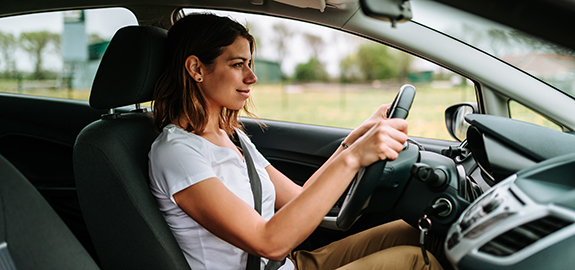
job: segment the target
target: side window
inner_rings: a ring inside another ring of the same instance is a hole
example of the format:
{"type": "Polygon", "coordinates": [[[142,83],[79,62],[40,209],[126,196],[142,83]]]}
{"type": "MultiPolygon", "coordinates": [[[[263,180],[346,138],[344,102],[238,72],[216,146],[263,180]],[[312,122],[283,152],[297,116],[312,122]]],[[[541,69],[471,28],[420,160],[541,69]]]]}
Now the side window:
{"type": "MultiPolygon", "coordinates": [[[[252,93],[256,113],[260,118],[309,124],[347,128],[355,128],[371,115],[381,104],[390,103],[401,86],[406,83],[413,84],[417,89],[417,94],[408,119],[410,123],[409,136],[452,140],[445,127],[444,110],[449,106],[459,102],[476,100],[474,87],[470,81],[434,64],[388,46],[333,29],[308,23],[284,19],[231,12],[209,11],[216,14],[228,16],[247,26],[256,39],[255,72],[259,79],[252,93]]],[[[197,12],[206,12],[203,10],[185,10],[186,13],[197,12]]]]}
{"type": "Polygon", "coordinates": [[[558,125],[552,122],[546,118],[542,116],[536,112],[513,100],[509,101],[510,118],[514,119],[546,127],[550,128],[555,130],[562,131],[562,128],[558,125]]]}
{"type": "Polygon", "coordinates": [[[58,12],[42,13],[10,17],[0,19],[0,92],[28,95],[83,100],[88,100],[91,85],[101,58],[115,31],[124,26],[138,24],[135,16],[125,8],[108,8],[106,9],[80,10],[58,12]]]}

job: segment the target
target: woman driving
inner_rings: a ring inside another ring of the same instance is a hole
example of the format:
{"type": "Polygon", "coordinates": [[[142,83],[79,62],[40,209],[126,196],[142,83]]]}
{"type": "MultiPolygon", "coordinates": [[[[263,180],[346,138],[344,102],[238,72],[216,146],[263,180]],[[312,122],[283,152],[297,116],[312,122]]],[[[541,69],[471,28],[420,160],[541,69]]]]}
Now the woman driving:
{"type": "Polygon", "coordinates": [[[208,14],[192,14],[180,19],[169,29],[167,42],[168,58],[166,69],[156,86],[154,108],[155,124],[161,132],[149,152],[151,189],[166,220],[192,269],[252,269],[255,260],[256,269],[366,269],[442,269],[436,258],[444,260],[441,238],[430,235],[427,247],[429,260],[425,260],[419,245],[419,232],[403,221],[396,221],[373,228],[312,251],[292,251],[313,232],[346,189],[359,169],[380,160],[395,160],[407,139],[407,121],[400,119],[387,119],[385,115],[388,105],[381,106],[373,115],[347,136],[343,143],[303,186],[298,186],[270,164],[258,151],[244,132],[237,116],[242,109],[249,115],[250,93],[258,79],[252,70],[255,40],[245,27],[229,18],[208,14]],[[261,215],[254,208],[254,193],[251,186],[246,152],[249,152],[261,184],[261,215]]]}

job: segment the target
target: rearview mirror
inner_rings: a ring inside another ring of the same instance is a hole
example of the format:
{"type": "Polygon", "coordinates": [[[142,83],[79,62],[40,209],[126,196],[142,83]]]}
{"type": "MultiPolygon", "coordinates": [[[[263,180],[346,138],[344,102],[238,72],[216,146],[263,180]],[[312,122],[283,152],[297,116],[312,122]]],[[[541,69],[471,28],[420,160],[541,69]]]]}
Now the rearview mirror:
{"type": "Polygon", "coordinates": [[[465,120],[465,116],[468,114],[478,113],[479,112],[477,104],[478,103],[470,102],[456,104],[449,107],[445,110],[445,120],[447,129],[451,136],[455,139],[460,142],[466,139],[467,134],[467,130],[470,125],[465,120]]]}
{"type": "Polygon", "coordinates": [[[395,26],[397,22],[404,22],[408,21],[413,17],[412,15],[410,2],[407,0],[360,0],[361,9],[367,16],[381,20],[388,21],[392,23],[392,27],[396,27],[395,26]]]}

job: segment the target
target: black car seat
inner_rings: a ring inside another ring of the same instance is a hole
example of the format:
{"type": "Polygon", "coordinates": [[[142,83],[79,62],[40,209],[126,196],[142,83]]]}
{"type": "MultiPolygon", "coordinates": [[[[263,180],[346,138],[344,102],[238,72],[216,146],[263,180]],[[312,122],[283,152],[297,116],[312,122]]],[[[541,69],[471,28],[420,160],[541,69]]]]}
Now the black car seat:
{"type": "Polygon", "coordinates": [[[139,104],[151,100],[155,84],[164,67],[166,30],[154,27],[142,26],[131,26],[118,30],[103,57],[94,80],[90,97],[90,106],[97,109],[106,109],[110,112],[84,128],[78,136],[74,148],[74,170],[80,206],[100,261],[104,269],[190,269],[177,243],[158,208],[157,204],[149,189],[148,164],[148,153],[152,143],[158,134],[154,127],[152,118],[145,109],[139,109],[139,104]],[[137,104],[135,111],[120,113],[116,108],[137,104]]]}
{"type": "Polygon", "coordinates": [[[0,269],[36,270],[51,269],[57,270],[68,269],[100,269],[73,234],[29,181],[8,161],[0,155],[0,269]]]}

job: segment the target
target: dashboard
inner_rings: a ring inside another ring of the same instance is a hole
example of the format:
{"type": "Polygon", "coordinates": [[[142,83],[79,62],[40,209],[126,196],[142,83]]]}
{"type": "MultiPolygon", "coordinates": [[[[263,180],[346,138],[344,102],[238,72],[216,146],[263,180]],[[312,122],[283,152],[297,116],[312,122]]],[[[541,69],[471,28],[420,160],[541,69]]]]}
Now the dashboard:
{"type": "Polygon", "coordinates": [[[572,251],[575,246],[575,135],[573,135],[506,118],[483,115],[469,115],[465,118],[471,125],[468,131],[468,145],[481,171],[481,177],[494,186],[468,206],[448,230],[445,243],[446,256],[457,269],[571,269],[575,263],[572,251]]]}
{"type": "Polygon", "coordinates": [[[448,259],[459,269],[571,269],[575,263],[575,257],[571,254],[575,244],[575,181],[573,181],[575,174],[575,153],[559,157],[551,159],[509,177],[484,194],[465,210],[458,220],[449,229],[445,243],[445,248],[448,259]]]}

